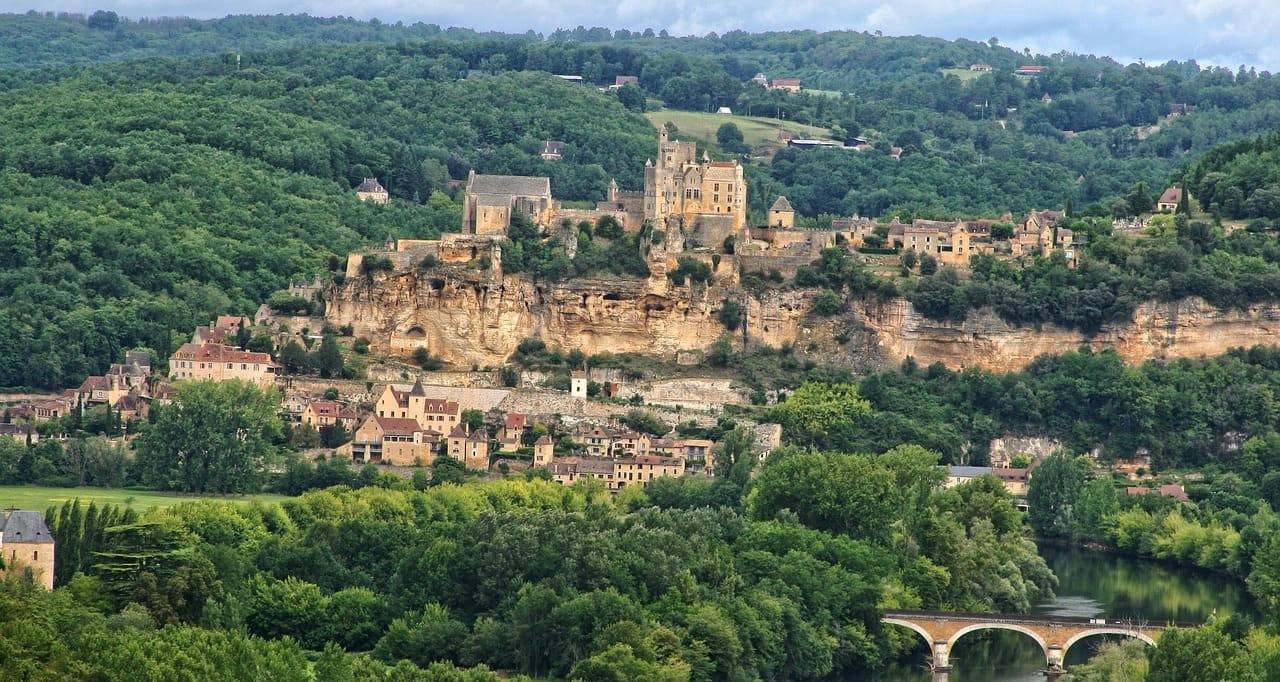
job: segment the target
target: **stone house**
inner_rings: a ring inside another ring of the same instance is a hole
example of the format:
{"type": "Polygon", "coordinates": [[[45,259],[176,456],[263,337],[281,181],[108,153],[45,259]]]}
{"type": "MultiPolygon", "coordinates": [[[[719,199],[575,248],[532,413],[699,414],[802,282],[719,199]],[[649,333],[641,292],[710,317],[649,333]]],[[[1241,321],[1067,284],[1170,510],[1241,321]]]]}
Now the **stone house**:
{"type": "Polygon", "coordinates": [[[355,427],[358,417],[354,410],[336,401],[328,400],[314,400],[307,403],[300,415],[300,421],[318,430],[324,427],[341,423],[349,431],[355,427]]]}
{"type": "Polygon", "coordinates": [[[1025,497],[1030,476],[1030,470],[1018,468],[1001,468],[970,466],[949,466],[948,471],[948,476],[943,485],[947,489],[983,476],[993,476],[999,479],[1007,491],[1015,497],[1025,497]]]}
{"type": "Polygon", "coordinates": [[[1156,211],[1162,213],[1172,213],[1176,211],[1183,195],[1181,187],[1174,185],[1166,189],[1161,195],[1156,203],[1156,211]]]}
{"type": "Polygon", "coordinates": [[[782,90],[787,92],[796,93],[801,92],[801,82],[799,78],[776,78],[771,81],[769,89],[776,90],[782,90]]]}
{"type": "Polygon", "coordinates": [[[223,381],[237,379],[250,382],[264,389],[274,384],[279,368],[267,353],[245,351],[218,343],[208,343],[202,344],[186,343],[173,353],[169,361],[170,377],[174,380],[204,380],[223,381]]]}
{"type": "Polygon", "coordinates": [[[768,227],[787,229],[794,228],[795,224],[795,211],[785,196],[779,196],[769,210],[768,217],[768,227]]]}
{"type": "Polygon", "coordinates": [[[527,415],[519,413],[507,413],[504,418],[504,423],[498,435],[499,449],[504,452],[513,452],[519,449],[528,424],[527,415]]]}
{"type": "Polygon", "coordinates": [[[4,560],[4,569],[0,571],[0,575],[24,574],[29,568],[36,583],[42,585],[47,589],[52,589],[54,585],[55,555],[55,540],[47,526],[41,513],[34,511],[7,509],[0,518],[0,554],[4,560]]]}
{"type": "Polygon", "coordinates": [[[477,470],[487,470],[489,463],[489,440],[488,435],[483,428],[469,432],[464,424],[458,424],[448,433],[447,444],[447,456],[465,464],[468,469],[477,470]]]}
{"type": "Polygon", "coordinates": [[[425,428],[443,434],[448,433],[461,421],[461,410],[458,402],[445,399],[428,397],[420,379],[407,391],[402,391],[391,385],[385,386],[375,405],[374,414],[378,416],[406,418],[415,420],[425,428]]]}
{"type": "Polygon", "coordinates": [[[554,456],[554,443],[550,436],[544,434],[534,443],[533,466],[538,467],[545,467],[550,465],[554,456]]]}
{"type": "Polygon", "coordinates": [[[377,204],[386,204],[389,200],[389,193],[379,182],[376,178],[364,178],[360,185],[356,189],[356,195],[359,200],[371,202],[377,204]]]}
{"type": "Polygon", "coordinates": [[[545,177],[477,174],[471,170],[464,192],[463,215],[463,233],[485,235],[505,235],[510,226],[513,213],[518,211],[543,228],[549,225],[558,206],[551,193],[549,178],[545,177]]]}
{"type": "Polygon", "coordinates": [[[564,141],[552,140],[545,140],[540,153],[540,159],[552,161],[558,161],[562,159],[565,145],[564,141]]]}
{"type": "Polygon", "coordinates": [[[23,443],[34,443],[38,442],[40,438],[38,433],[31,424],[0,423],[0,438],[8,438],[23,443]]]}
{"type": "Polygon", "coordinates": [[[368,418],[356,431],[350,443],[338,451],[349,453],[354,462],[380,463],[400,466],[429,465],[433,463],[440,448],[442,437],[439,432],[422,428],[416,420],[397,417],[384,417],[375,415],[368,418]]]}

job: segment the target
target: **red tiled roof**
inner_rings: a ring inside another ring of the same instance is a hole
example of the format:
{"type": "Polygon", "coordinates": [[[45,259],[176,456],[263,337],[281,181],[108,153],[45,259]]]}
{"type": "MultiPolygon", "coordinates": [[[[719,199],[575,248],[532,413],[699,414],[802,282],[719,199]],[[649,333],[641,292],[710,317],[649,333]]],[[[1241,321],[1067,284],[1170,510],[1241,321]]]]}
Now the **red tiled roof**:
{"type": "Polygon", "coordinates": [[[527,419],[527,415],[519,413],[507,413],[505,417],[504,424],[505,428],[510,429],[523,429],[526,427],[527,419]]]}
{"type": "Polygon", "coordinates": [[[1180,202],[1181,198],[1181,189],[1176,186],[1171,186],[1164,191],[1160,197],[1157,203],[1164,204],[1176,204],[1180,202]]]}
{"type": "Polygon", "coordinates": [[[410,435],[423,430],[415,419],[404,418],[379,417],[375,416],[373,418],[386,435],[410,435]]]}

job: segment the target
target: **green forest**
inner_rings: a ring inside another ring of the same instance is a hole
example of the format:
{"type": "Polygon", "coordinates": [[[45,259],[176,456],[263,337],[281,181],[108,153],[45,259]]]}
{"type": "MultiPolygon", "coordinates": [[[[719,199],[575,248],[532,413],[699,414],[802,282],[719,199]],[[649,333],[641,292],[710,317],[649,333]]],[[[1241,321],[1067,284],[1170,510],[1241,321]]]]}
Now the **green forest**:
{"type": "MultiPolygon", "coordinates": [[[[85,15],[0,15],[0,98],[0,267],[0,386],[64,387],[105,368],[124,348],[146,347],[167,358],[176,338],[215,312],[249,312],[290,281],[341,267],[346,252],[391,237],[430,237],[459,225],[456,183],[475,171],[549,175],[558,198],[590,202],[602,198],[610,178],[634,190],[654,145],[651,126],[637,113],[654,97],[670,107],[704,110],[720,104],[824,127],[835,137],[871,139],[874,152],[780,150],[768,163],[748,163],[751,209],[758,214],[781,193],[804,215],[945,216],[996,215],[1074,203],[1086,214],[1104,214],[1137,183],[1156,189],[1185,174],[1210,209],[1225,217],[1275,219],[1274,162],[1264,142],[1241,142],[1194,161],[1213,144],[1275,127],[1280,115],[1271,75],[1177,63],[1142,68],[1084,56],[1058,57],[1047,74],[1027,82],[1007,72],[1029,58],[993,43],[804,32],[676,38],[647,31],[573,30],[538,37],[294,16],[133,21],[107,13],[85,15]],[[745,84],[758,69],[844,93],[781,94],[745,84]],[[398,201],[380,209],[355,202],[349,189],[366,177],[378,177],[398,201]],[[600,86],[625,73],[640,79],[617,95],[554,79],[553,73],[577,74],[600,86]],[[997,70],[963,84],[943,69],[988,62],[997,70]],[[565,141],[564,162],[544,162],[537,153],[547,138],[565,141]],[[1163,120],[1171,104],[1194,104],[1195,114],[1163,120]],[[900,162],[883,153],[891,143],[907,150],[900,162]],[[1154,124],[1160,128],[1139,139],[1134,127],[1154,124]]],[[[952,318],[993,301],[1003,317],[1020,323],[1057,322],[1086,329],[1127,316],[1141,300],[1196,294],[1227,306],[1274,296],[1271,250],[1265,240],[1199,240],[1191,233],[1167,248],[1090,247],[1099,265],[1068,273],[1052,262],[1017,274],[991,269],[985,281],[961,284],[940,276],[923,278],[907,293],[929,315],[952,318]],[[1065,277],[1067,287],[1042,287],[1065,277]]],[[[545,258],[528,269],[569,272],[561,263],[545,258]]],[[[607,268],[631,274],[635,262],[607,268]]]]}

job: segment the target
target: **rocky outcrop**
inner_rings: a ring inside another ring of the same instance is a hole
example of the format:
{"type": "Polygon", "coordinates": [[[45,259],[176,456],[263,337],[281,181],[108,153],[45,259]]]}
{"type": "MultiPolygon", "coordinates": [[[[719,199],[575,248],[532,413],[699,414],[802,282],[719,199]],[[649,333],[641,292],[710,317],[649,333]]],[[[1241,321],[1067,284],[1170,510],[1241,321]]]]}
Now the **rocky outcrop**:
{"type": "Polygon", "coordinates": [[[1001,372],[1018,370],[1040,355],[1065,353],[1086,345],[1095,349],[1112,348],[1130,364],[1152,359],[1196,358],[1218,355],[1231,348],[1280,344],[1280,303],[1258,304],[1242,310],[1222,310],[1199,299],[1191,298],[1173,302],[1149,302],[1138,307],[1131,322],[1106,325],[1096,334],[1089,335],[1054,325],[1016,326],[1004,321],[988,309],[971,314],[962,324],[927,319],[904,300],[859,306],[859,320],[886,361],[900,361],[911,355],[919,364],[943,363],[952,368],[974,367],[1001,372]]]}
{"type": "Polygon", "coordinates": [[[559,283],[536,283],[519,276],[491,277],[480,272],[457,269],[441,269],[426,273],[414,271],[349,279],[329,292],[327,318],[332,325],[352,324],[356,335],[369,338],[375,351],[409,353],[421,345],[448,362],[463,365],[495,366],[506,360],[524,338],[539,337],[550,345],[587,352],[642,353],[673,357],[679,350],[704,349],[725,331],[714,315],[724,300],[724,290],[703,285],[672,286],[664,279],[577,279],[559,283]]]}
{"type": "Polygon", "coordinates": [[[726,332],[716,314],[727,297],[743,303],[744,325],[734,336],[736,344],[792,345],[799,353],[828,362],[844,362],[858,367],[899,362],[909,356],[924,366],[939,361],[952,368],[975,367],[1001,372],[1018,370],[1040,355],[1065,353],[1085,345],[1115,349],[1129,363],[1155,358],[1191,358],[1217,355],[1233,347],[1276,344],[1280,321],[1280,304],[1259,304],[1243,310],[1221,310],[1198,299],[1140,305],[1131,322],[1109,325],[1092,335],[1052,325],[1015,327],[988,310],[974,312],[962,323],[927,319],[904,300],[853,303],[850,314],[827,319],[809,316],[810,292],[773,290],[760,297],[746,295],[729,280],[723,284],[674,286],[666,278],[593,278],[541,284],[520,276],[456,267],[441,267],[429,271],[413,270],[349,278],[327,292],[327,319],[333,326],[352,325],[357,335],[369,338],[375,351],[406,354],[421,346],[458,367],[500,365],[525,338],[537,337],[554,346],[587,352],[640,353],[672,358],[680,351],[704,350],[726,332]]]}

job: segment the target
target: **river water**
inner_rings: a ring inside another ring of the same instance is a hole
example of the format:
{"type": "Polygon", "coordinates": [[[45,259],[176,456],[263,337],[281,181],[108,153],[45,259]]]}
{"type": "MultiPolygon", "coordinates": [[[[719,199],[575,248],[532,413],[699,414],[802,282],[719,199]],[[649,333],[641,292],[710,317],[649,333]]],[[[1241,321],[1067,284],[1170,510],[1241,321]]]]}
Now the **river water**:
{"type": "MultiPolygon", "coordinates": [[[[1227,614],[1241,612],[1256,617],[1256,611],[1243,583],[1219,575],[1136,558],[1043,544],[1038,550],[1060,581],[1055,598],[1036,605],[1032,610],[1038,614],[1078,617],[1128,618],[1164,621],[1204,622],[1212,613],[1227,614]]],[[[951,649],[949,682],[1043,682],[1044,657],[1039,647],[1027,636],[1011,631],[988,631],[966,635],[951,649]]],[[[922,639],[914,657],[882,672],[876,679],[888,682],[928,682],[927,648],[922,639]]],[[[1077,643],[1067,652],[1066,667],[1085,662],[1105,637],[1093,637],[1077,643]]]]}

